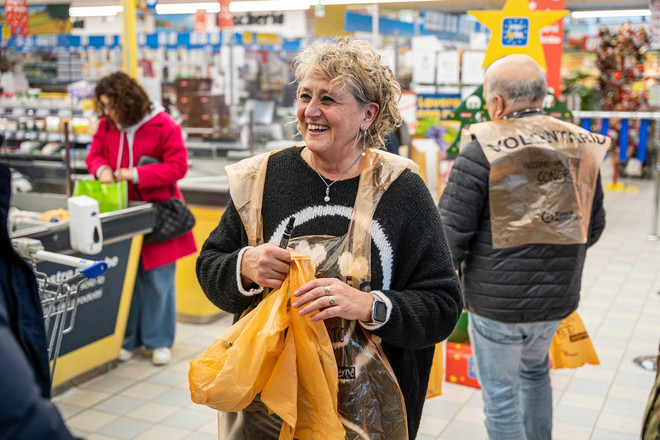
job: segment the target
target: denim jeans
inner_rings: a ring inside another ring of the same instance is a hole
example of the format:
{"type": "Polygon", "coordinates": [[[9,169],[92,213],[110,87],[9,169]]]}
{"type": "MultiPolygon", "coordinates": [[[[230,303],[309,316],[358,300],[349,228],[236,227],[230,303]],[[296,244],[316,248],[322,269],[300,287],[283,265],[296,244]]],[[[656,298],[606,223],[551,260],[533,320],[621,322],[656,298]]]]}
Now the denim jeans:
{"type": "Polygon", "coordinates": [[[524,323],[504,323],[470,313],[468,330],[476,365],[476,371],[482,390],[488,435],[491,440],[550,440],[552,431],[552,392],[548,370],[549,348],[561,320],[524,323]]]}
{"type": "Polygon", "coordinates": [[[176,262],[145,271],[140,261],[137,273],[124,340],[122,347],[128,350],[132,350],[143,345],[149,350],[161,347],[172,347],[174,340],[176,324],[175,272],[176,262]]]}

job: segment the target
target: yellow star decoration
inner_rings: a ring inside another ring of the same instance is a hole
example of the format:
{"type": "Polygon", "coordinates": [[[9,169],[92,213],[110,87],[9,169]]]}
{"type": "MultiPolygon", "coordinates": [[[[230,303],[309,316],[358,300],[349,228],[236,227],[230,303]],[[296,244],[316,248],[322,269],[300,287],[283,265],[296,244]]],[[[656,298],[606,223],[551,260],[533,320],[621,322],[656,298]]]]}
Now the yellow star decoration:
{"type": "Polygon", "coordinates": [[[491,36],[482,68],[502,57],[513,54],[527,54],[537,61],[543,69],[547,70],[543,48],[539,35],[541,29],[557,21],[570,12],[566,10],[533,11],[529,8],[528,0],[507,0],[502,10],[498,11],[466,11],[493,31],[491,36]]]}

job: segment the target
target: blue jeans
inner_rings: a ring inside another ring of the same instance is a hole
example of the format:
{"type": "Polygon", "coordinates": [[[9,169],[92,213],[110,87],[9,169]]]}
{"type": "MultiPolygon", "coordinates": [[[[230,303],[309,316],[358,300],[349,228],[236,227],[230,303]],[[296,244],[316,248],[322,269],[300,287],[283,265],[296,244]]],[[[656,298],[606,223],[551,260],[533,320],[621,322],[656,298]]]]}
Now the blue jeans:
{"type": "Polygon", "coordinates": [[[143,345],[149,350],[161,347],[169,348],[173,345],[176,325],[175,268],[176,270],[176,262],[145,271],[140,261],[137,273],[123,345],[123,349],[132,350],[143,345]]]}
{"type": "Polygon", "coordinates": [[[470,313],[468,331],[476,364],[477,374],[482,390],[488,435],[491,440],[550,440],[552,431],[552,392],[548,370],[549,348],[561,320],[524,323],[504,323],[470,313]]]}

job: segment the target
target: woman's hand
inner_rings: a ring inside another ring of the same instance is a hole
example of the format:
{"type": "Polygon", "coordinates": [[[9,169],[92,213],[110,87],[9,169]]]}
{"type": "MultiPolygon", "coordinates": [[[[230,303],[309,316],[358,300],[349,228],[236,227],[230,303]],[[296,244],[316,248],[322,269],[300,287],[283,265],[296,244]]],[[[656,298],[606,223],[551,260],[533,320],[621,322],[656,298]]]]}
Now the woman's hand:
{"type": "Polygon", "coordinates": [[[121,168],[117,176],[117,182],[124,181],[132,182],[134,179],[134,170],[132,169],[125,168],[121,168]]]}
{"type": "Polygon", "coordinates": [[[104,184],[110,184],[115,183],[115,180],[112,169],[108,167],[104,167],[106,168],[103,168],[99,175],[99,181],[104,184]]]}
{"type": "Polygon", "coordinates": [[[374,300],[371,294],[358,290],[335,278],[322,278],[310,281],[299,288],[293,295],[298,298],[293,304],[293,308],[299,308],[300,315],[307,315],[317,310],[320,312],[310,317],[310,321],[319,321],[334,317],[339,317],[350,320],[359,320],[368,323],[372,318],[372,309],[374,300]]]}
{"type": "Polygon", "coordinates": [[[288,274],[291,260],[289,249],[283,249],[272,243],[267,243],[256,247],[247,249],[243,254],[241,264],[241,278],[244,286],[248,286],[253,283],[263,287],[279,288],[288,274]]]}

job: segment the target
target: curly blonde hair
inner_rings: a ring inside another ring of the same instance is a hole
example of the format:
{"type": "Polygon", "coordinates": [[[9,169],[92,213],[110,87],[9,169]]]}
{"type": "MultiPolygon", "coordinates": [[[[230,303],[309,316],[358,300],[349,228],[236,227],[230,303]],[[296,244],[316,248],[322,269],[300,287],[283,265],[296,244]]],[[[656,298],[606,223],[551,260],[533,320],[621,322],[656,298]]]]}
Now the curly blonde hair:
{"type": "Polygon", "coordinates": [[[335,41],[327,41],[312,44],[303,50],[293,61],[299,94],[301,81],[308,73],[313,72],[329,82],[330,87],[342,87],[348,85],[355,98],[360,105],[365,106],[372,102],[377,103],[380,108],[377,116],[367,132],[367,143],[372,146],[383,148],[385,144],[385,137],[396,127],[401,126],[402,119],[397,105],[401,95],[401,89],[391,69],[368,42],[347,37],[343,37],[335,41]]]}

